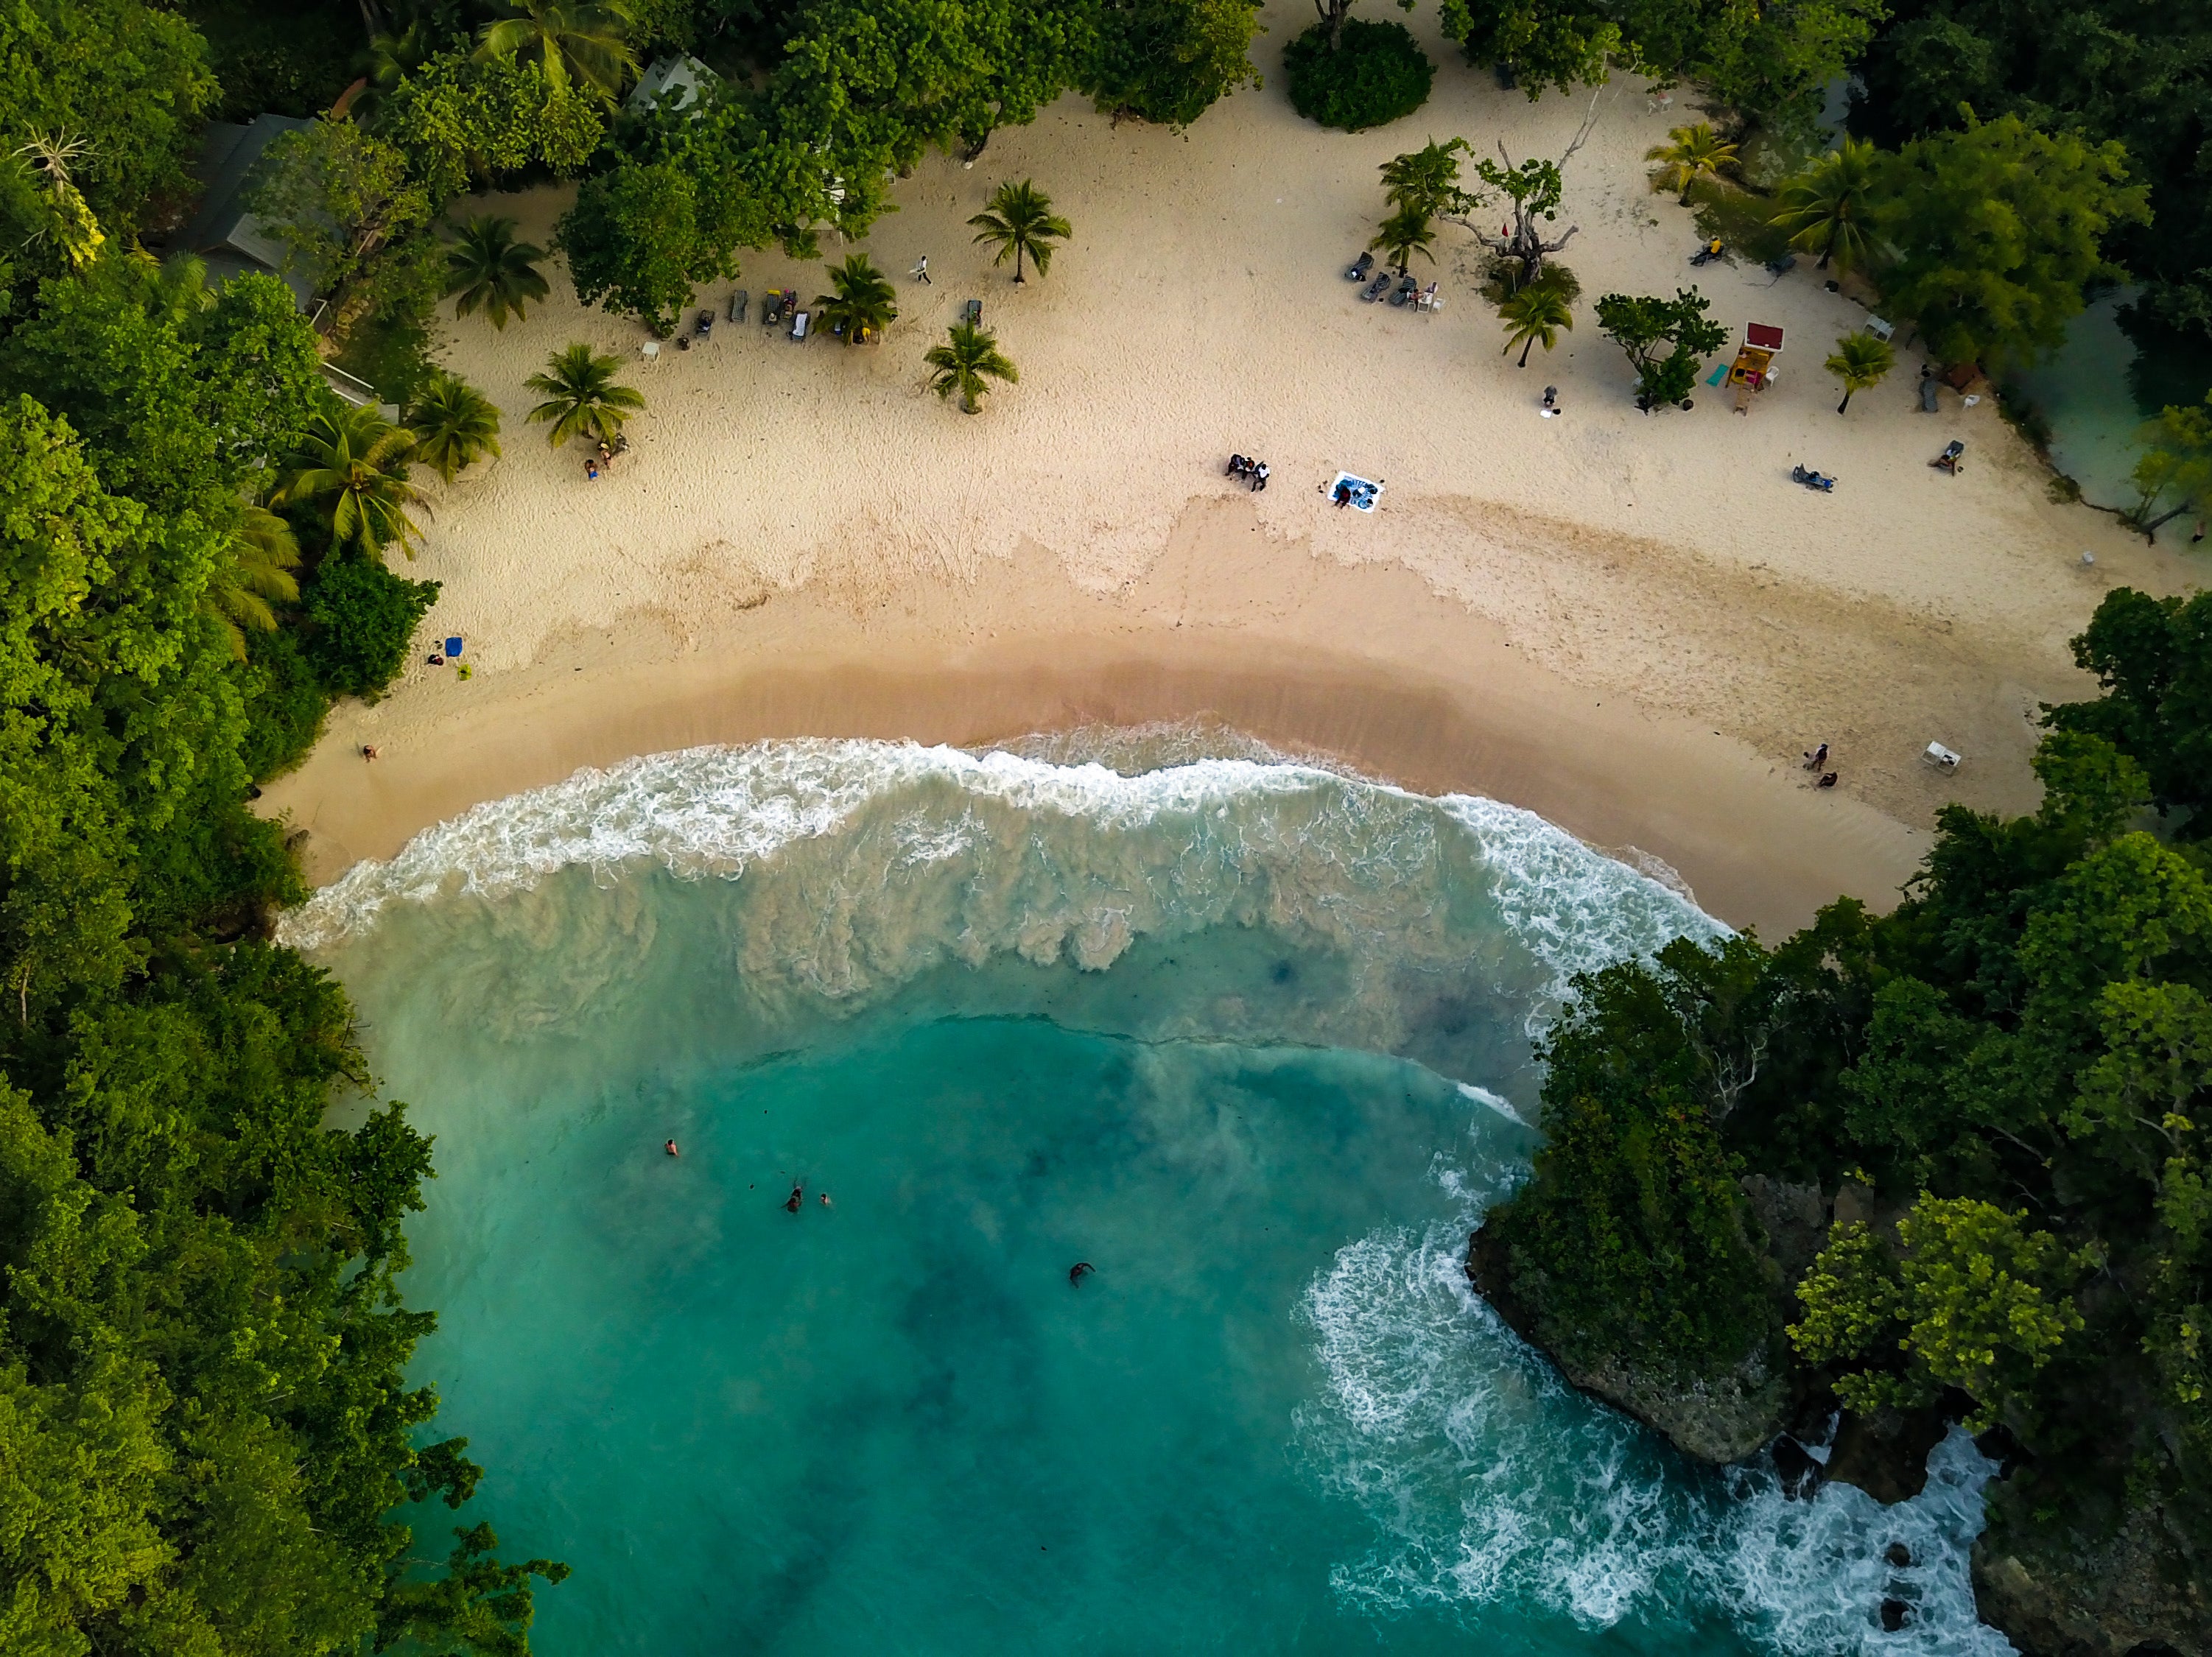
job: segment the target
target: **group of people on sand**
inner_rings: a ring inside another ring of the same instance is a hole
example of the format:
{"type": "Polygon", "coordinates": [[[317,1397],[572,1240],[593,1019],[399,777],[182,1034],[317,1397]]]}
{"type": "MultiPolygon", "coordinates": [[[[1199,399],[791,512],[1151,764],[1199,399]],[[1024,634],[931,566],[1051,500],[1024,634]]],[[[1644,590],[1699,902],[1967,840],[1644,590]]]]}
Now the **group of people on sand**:
{"type": "Polygon", "coordinates": [[[1830,745],[1823,740],[1816,748],[1803,754],[1802,768],[1818,774],[1815,786],[1822,789],[1832,788],[1838,785],[1838,774],[1836,771],[1825,769],[1830,753],[1830,745]]]}
{"type": "Polygon", "coordinates": [[[1267,486],[1270,472],[1268,463],[1234,452],[1230,459],[1225,476],[1247,478],[1249,489],[1254,492],[1263,490],[1267,486]]]}
{"type": "Polygon", "coordinates": [[[586,464],[587,480],[597,481],[603,470],[611,470],[612,460],[617,455],[626,452],[628,446],[627,436],[618,433],[611,443],[604,440],[598,445],[596,456],[587,456],[586,464]]]}

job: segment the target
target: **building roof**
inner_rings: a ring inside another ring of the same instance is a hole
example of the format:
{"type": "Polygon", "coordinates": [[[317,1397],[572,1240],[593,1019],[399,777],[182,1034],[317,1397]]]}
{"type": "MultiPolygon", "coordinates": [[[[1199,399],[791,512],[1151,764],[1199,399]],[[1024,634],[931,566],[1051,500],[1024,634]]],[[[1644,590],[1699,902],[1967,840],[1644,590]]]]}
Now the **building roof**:
{"type": "Polygon", "coordinates": [[[276,137],[312,124],[303,119],[263,113],[249,124],[211,123],[205,132],[197,171],[208,187],[198,212],[170,244],[173,250],[201,257],[206,263],[211,282],[255,270],[276,276],[284,282],[304,310],[320,285],[319,273],[289,261],[289,249],[258,217],[245,209],[247,175],[276,137]]]}
{"type": "Polygon", "coordinates": [[[687,55],[673,55],[659,58],[648,66],[626,100],[626,106],[635,112],[647,111],[665,100],[672,109],[683,110],[699,100],[704,88],[720,79],[705,63],[687,55]]]}

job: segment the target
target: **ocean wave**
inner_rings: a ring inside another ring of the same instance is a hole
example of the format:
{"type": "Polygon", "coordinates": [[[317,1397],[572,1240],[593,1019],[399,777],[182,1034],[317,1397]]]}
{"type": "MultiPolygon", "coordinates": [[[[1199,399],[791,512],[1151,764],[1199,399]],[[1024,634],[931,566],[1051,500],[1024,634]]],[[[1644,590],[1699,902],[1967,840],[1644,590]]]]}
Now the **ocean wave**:
{"type": "Polygon", "coordinates": [[[1374,1615],[1465,1611],[1503,1604],[1563,1614],[1586,1629],[1606,1628],[1632,1616],[1659,1624],[1724,1611],[1753,1645],[1777,1654],[1921,1654],[1936,1657],[2003,1657],[2012,1648],[1977,1616],[1968,1569],[1971,1545],[1983,1527],[1982,1487],[1997,1469],[1958,1429],[1933,1453],[1923,1494],[1887,1508],[1850,1484],[1825,1484],[1810,1502],[1789,1501],[1771,1466],[1756,1464],[1714,1474],[1689,1472],[1645,1429],[1575,1393],[1474,1293],[1462,1266],[1467,1230],[1486,1203],[1473,1192],[1468,1212],[1449,1226],[1381,1231],[1344,1247],[1309,1288],[1303,1308],[1325,1380],[1324,1401],[1301,1414],[1299,1440],[1324,1481],[1358,1502],[1376,1525],[1375,1546],[1334,1570],[1335,1591],[1374,1615]],[[1878,1611],[1885,1597],[1911,1607],[1901,1630],[1884,1631],[1878,1611]],[[1884,1551],[1901,1541],[1912,1563],[1892,1567],[1884,1551]]]}
{"type": "Polygon", "coordinates": [[[284,942],[327,950],[372,931],[394,905],[509,899],[578,867],[605,883],[642,866],[737,883],[746,890],[735,962],[755,987],[781,981],[835,1000],[891,987],[949,958],[976,964],[999,954],[1103,969],[1143,937],[1177,937],[1217,925],[1266,926],[1340,951],[1353,962],[1362,993],[1405,999],[1424,974],[1489,963],[1540,1020],[1572,973],[1655,949],[1676,935],[1721,930],[1679,894],[1522,810],[1473,796],[1428,798],[1308,764],[1243,757],[1208,757],[1127,774],[1097,763],[1057,764],[1016,754],[863,741],[803,740],[693,749],[580,772],[553,786],[481,805],[416,836],[390,861],[362,863],[279,922],[284,942]]]}

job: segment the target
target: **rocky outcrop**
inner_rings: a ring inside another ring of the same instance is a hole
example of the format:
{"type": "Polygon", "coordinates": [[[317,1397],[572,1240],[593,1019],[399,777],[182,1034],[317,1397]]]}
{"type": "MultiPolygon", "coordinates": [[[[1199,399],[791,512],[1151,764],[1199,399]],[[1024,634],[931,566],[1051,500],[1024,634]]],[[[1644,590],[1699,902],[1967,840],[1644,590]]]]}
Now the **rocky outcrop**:
{"type": "Polygon", "coordinates": [[[1516,1332],[1546,1352],[1570,1383],[1649,1425],[1690,1456],[1717,1465],[1739,1460],[1753,1454],[1784,1429],[1792,1401],[1788,1379],[1761,1350],[1747,1354],[1734,1369],[1717,1377],[1686,1376],[1611,1359],[1593,1367],[1577,1364],[1545,1344],[1536,1332],[1536,1317],[1509,1278],[1502,1251],[1480,1230],[1471,1236],[1466,1270],[1475,1286],[1516,1332]]]}
{"type": "Polygon", "coordinates": [[[2182,1657],[2200,1657],[2212,1650],[2212,1605],[2207,1605],[2198,1571],[2192,1571],[2156,1510],[2139,1511],[2109,1544],[2061,1559],[2039,1553],[2015,1553],[1985,1534],[1972,1555],[1972,1576],[1979,1614],[2029,1657],[2130,1657],[2131,1654],[2180,1654],[2182,1657]]]}

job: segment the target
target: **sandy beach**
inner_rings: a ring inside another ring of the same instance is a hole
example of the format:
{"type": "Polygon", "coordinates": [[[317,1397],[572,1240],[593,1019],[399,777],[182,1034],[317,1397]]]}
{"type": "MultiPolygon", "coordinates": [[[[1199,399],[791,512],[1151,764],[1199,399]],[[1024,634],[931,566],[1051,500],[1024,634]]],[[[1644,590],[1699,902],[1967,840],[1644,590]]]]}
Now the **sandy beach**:
{"type": "MultiPolygon", "coordinates": [[[[791,734],[896,736],[973,745],[1087,725],[1209,719],[1429,792],[1479,792],[1528,806],[1597,845],[1663,859],[1723,919],[1777,931],[1839,890],[1886,902],[1911,869],[1940,803],[2027,809],[2036,705],[2088,693],[2065,646],[2111,586],[2179,590],[2193,568],[2087,509],[2051,502],[2043,467],[1984,400],[1917,413],[1916,351],[1839,419],[1822,359],[1866,312],[1813,271],[1686,266],[1696,237],[1688,213],[1647,189],[1643,151],[1693,112],[1616,79],[1566,177],[1567,253],[1584,289],[1575,332],[1518,370],[1477,284],[1480,249],[1450,226],[1437,237],[1440,313],[1364,304],[1341,275],[1382,213],[1377,164],[1433,137],[1557,155],[1589,100],[1501,91],[1413,19],[1440,70],[1429,106],[1392,128],[1347,137],[1298,120],[1274,82],[1281,46],[1310,13],[1277,4],[1254,53],[1271,84],[1232,96],[1185,135],[1109,122],[1073,98],[994,140],[975,164],[929,157],[861,247],[898,282],[902,314],[882,345],[850,349],[721,320],[731,288],[823,290],[823,269],[769,252],[698,296],[718,317],[711,340],[646,364],[637,325],[576,307],[563,272],[550,303],[500,332],[475,317],[449,328],[446,361],[505,410],[504,458],[441,489],[413,575],[444,584],[424,636],[464,635],[471,679],[417,663],[383,703],[341,707],[319,750],[263,801],[306,831],[308,871],[319,881],[467,805],[641,751],[791,734]],[[1753,319],[1789,331],[1779,379],[1747,416],[1703,389],[1693,410],[1638,415],[1629,367],[1589,314],[1603,292],[1665,293],[1695,281],[1735,337],[1753,319]],[[546,353],[574,338],[624,355],[647,402],[626,455],[598,483],[522,419],[546,353]],[[1076,228],[1047,277],[1016,288],[963,225],[1000,180],[1030,177],[1076,228]],[[1022,374],[969,419],[927,391],[921,355],[971,296],[1022,374]],[[1388,485],[1374,515],[1333,510],[1319,490],[1342,467],[1388,485]],[[1221,474],[1232,450],[1267,458],[1273,485],[1256,495],[1221,474]],[[1796,758],[1826,739],[1842,786],[1816,793],[1796,758]],[[1948,777],[1917,762],[1931,739],[1967,756],[1948,777]],[[1831,496],[1790,483],[1798,461],[1839,478],[1831,496]],[[1952,438],[1967,444],[1956,479],[1926,464],[1952,438]],[[1547,384],[1566,412],[1538,417],[1547,384]],[[903,275],[925,253],[933,284],[903,275]]],[[[486,202],[545,241],[568,192],[542,189],[486,202]]]]}

